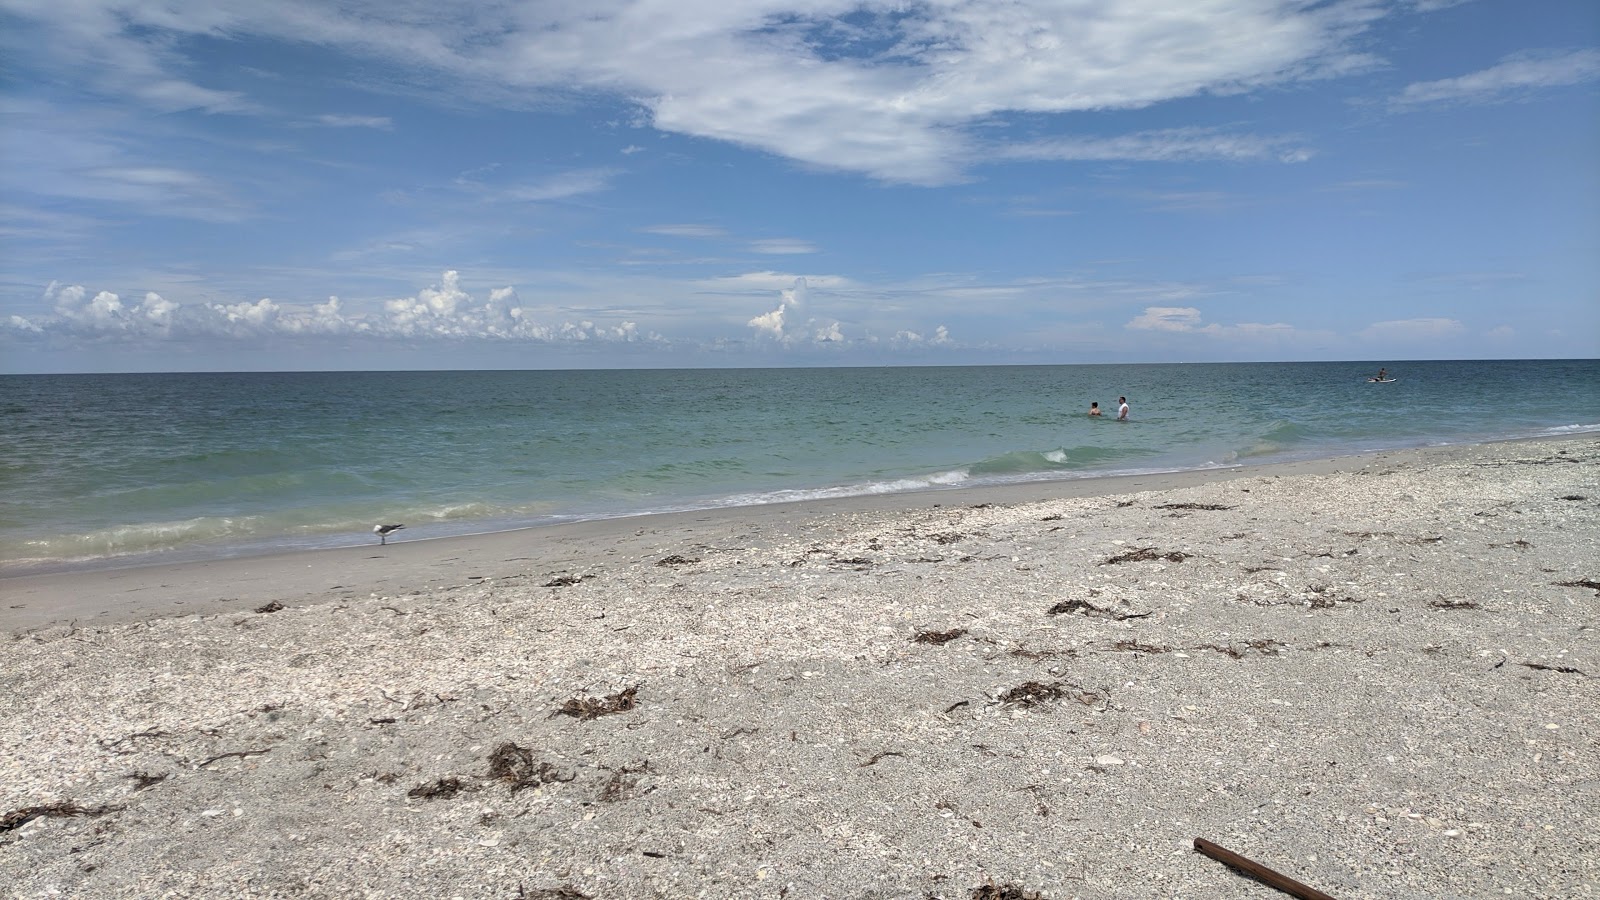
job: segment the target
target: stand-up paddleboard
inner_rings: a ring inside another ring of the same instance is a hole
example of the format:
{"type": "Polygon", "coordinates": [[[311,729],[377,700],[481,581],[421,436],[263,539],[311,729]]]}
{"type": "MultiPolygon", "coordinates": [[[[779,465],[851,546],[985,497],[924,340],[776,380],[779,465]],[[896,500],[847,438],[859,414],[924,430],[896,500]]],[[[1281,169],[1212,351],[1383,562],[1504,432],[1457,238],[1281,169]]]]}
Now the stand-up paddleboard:
{"type": "Polygon", "coordinates": [[[1383,379],[1371,378],[1367,378],[1368,383],[1373,383],[1386,384],[1395,382],[1399,379],[1391,378],[1383,379]]]}

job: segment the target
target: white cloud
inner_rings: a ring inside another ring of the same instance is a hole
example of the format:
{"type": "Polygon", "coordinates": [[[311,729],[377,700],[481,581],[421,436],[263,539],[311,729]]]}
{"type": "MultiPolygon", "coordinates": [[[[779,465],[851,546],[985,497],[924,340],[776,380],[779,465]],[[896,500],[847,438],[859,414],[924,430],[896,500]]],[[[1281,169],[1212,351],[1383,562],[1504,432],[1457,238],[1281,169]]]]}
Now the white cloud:
{"type": "MultiPolygon", "coordinates": [[[[25,4],[7,0],[14,14],[43,27],[40,56],[58,61],[62,77],[89,78],[96,89],[162,108],[250,113],[251,102],[237,94],[191,83],[185,51],[222,34],[233,40],[307,41],[385,66],[382,75],[436,87],[441,75],[466,85],[476,101],[519,106],[556,92],[601,92],[636,102],[657,129],[748,146],[811,166],[858,172],[889,182],[936,184],[958,181],[986,152],[968,129],[1008,113],[1051,114],[1143,107],[1200,94],[1232,93],[1351,71],[1371,63],[1354,41],[1386,8],[1367,2],[1310,3],[1303,0],[1103,0],[1066,4],[1041,0],[759,0],[731,3],[622,1],[596,4],[407,4],[378,12],[366,2],[260,3],[255,0],[170,0],[156,5],[110,0],[25,4]]],[[[1296,148],[1217,135],[1137,139],[1119,146],[1135,154],[1225,154],[1225,158],[1296,157],[1296,148]]],[[[1102,156],[1120,148],[1114,141],[1053,150],[1102,156]]]]}
{"type": "Polygon", "coordinates": [[[1454,337],[1465,333],[1465,328],[1461,322],[1447,318],[1415,318],[1413,319],[1385,321],[1374,323],[1361,331],[1358,336],[1364,339],[1379,341],[1429,342],[1454,337]]]}
{"type": "Polygon", "coordinates": [[[1410,84],[1391,103],[1403,107],[1434,103],[1465,103],[1498,101],[1533,90],[1577,85],[1600,78],[1600,50],[1588,49],[1561,53],[1524,54],[1509,58],[1490,68],[1458,77],[1410,84]]]}
{"type": "Polygon", "coordinates": [[[386,300],[376,312],[347,312],[338,296],[310,306],[281,302],[269,298],[231,303],[179,303],[149,291],[137,306],[128,307],[116,293],[101,291],[91,297],[86,287],[52,282],[43,294],[54,314],[31,318],[13,315],[0,328],[16,337],[32,338],[157,340],[169,338],[247,339],[292,336],[362,336],[376,339],[559,342],[660,342],[660,335],[641,332],[636,322],[625,320],[602,324],[589,320],[540,323],[525,310],[513,287],[494,288],[481,300],[463,288],[458,272],[446,270],[438,284],[423,289],[414,296],[386,300]]]}
{"type": "Polygon", "coordinates": [[[1271,343],[1301,336],[1292,325],[1284,323],[1242,323],[1227,325],[1216,323],[1202,324],[1202,312],[1194,307],[1147,307],[1143,313],[1126,323],[1126,329],[1201,334],[1214,338],[1255,343],[1271,343]]]}
{"type": "Polygon", "coordinates": [[[666,224],[646,227],[640,230],[649,233],[677,237],[700,238],[711,238],[723,236],[727,233],[719,227],[691,224],[666,224]]]}
{"type": "Polygon", "coordinates": [[[1041,140],[1007,146],[997,149],[997,156],[1014,159],[1065,161],[1134,161],[1173,162],[1203,160],[1241,161],[1272,160],[1288,163],[1305,162],[1314,154],[1293,137],[1225,133],[1212,129],[1190,128],[1163,130],[1100,138],[1078,137],[1041,140]]]}
{"type": "Polygon", "coordinates": [[[550,202],[610,189],[611,182],[619,173],[613,169],[596,168],[575,170],[556,174],[543,179],[510,186],[491,188],[492,193],[499,199],[526,202],[550,202]]]}
{"type": "Polygon", "coordinates": [[[756,240],[751,243],[751,249],[757,253],[773,255],[795,255],[815,253],[817,248],[810,242],[798,239],[781,238],[756,240]]]}
{"type": "Polygon", "coordinates": [[[372,116],[337,114],[322,114],[315,119],[317,123],[328,127],[343,128],[370,128],[384,130],[391,130],[393,126],[392,118],[384,116],[372,116]]]}
{"type": "Polygon", "coordinates": [[[1192,331],[1199,325],[1201,317],[1200,310],[1190,307],[1147,307],[1143,313],[1127,323],[1126,327],[1131,329],[1165,331],[1192,331]]]}

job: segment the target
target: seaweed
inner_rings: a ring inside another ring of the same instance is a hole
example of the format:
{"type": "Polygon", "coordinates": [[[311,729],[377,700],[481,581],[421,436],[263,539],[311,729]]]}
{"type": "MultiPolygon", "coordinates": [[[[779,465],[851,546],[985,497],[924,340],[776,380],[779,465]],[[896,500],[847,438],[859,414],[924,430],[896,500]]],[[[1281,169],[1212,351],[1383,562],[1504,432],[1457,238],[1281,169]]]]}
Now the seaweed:
{"type": "Polygon", "coordinates": [[[1600,582],[1593,579],[1584,579],[1578,580],[1552,583],[1556,586],[1587,588],[1600,592],[1600,582]]]}
{"type": "Polygon", "coordinates": [[[595,577],[595,575],[585,574],[583,575],[562,575],[554,577],[543,585],[545,587],[562,587],[575,585],[595,577]]]}
{"type": "Polygon", "coordinates": [[[613,802],[634,798],[638,793],[639,776],[656,774],[649,761],[645,760],[631,765],[625,765],[613,771],[597,798],[601,802],[613,802]]]}
{"type": "Polygon", "coordinates": [[[891,756],[904,758],[905,754],[898,751],[887,750],[876,753],[860,764],[858,767],[863,768],[875,765],[883,759],[891,756]]]}
{"type": "Polygon", "coordinates": [[[255,609],[255,613],[264,614],[273,613],[282,610],[286,608],[283,604],[277,601],[272,601],[255,609]]]}
{"type": "Polygon", "coordinates": [[[1553,666],[1545,664],[1524,662],[1519,664],[1525,667],[1535,670],[1544,671],[1549,671],[1567,674],[1575,674],[1587,676],[1585,672],[1574,667],[1560,666],[1553,666]]]}
{"type": "Polygon", "coordinates": [[[688,558],[681,555],[674,554],[665,557],[654,564],[658,567],[667,567],[688,565],[700,562],[699,558],[688,558]]]}
{"type": "Polygon", "coordinates": [[[603,698],[581,697],[570,698],[553,715],[568,715],[586,722],[603,716],[633,710],[636,706],[636,695],[642,683],[603,698]]]}
{"type": "Polygon", "coordinates": [[[471,787],[455,777],[447,777],[417,786],[407,792],[407,797],[421,799],[450,799],[465,791],[471,791],[471,787]]]}
{"type": "Polygon", "coordinates": [[[163,781],[170,777],[166,774],[153,775],[140,771],[136,771],[125,776],[136,781],[133,791],[137,791],[145,789],[163,781]]]}
{"type": "Polygon", "coordinates": [[[1172,562],[1182,562],[1190,556],[1178,551],[1162,553],[1152,546],[1145,548],[1140,548],[1110,557],[1103,561],[1102,565],[1111,565],[1129,562],[1149,561],[1163,559],[1172,562]]]}
{"type": "Polygon", "coordinates": [[[121,810],[120,806],[87,807],[68,801],[58,803],[20,808],[4,814],[0,816],[0,833],[12,831],[35,819],[43,817],[65,817],[98,816],[121,810]]]}
{"type": "Polygon", "coordinates": [[[1047,615],[1057,615],[1076,612],[1080,612],[1086,616],[1097,618],[1108,618],[1118,621],[1123,621],[1148,617],[1154,613],[1150,611],[1140,612],[1119,612],[1113,609],[1099,606],[1082,599],[1071,599],[1058,602],[1045,611],[1047,615]]]}
{"type": "Polygon", "coordinates": [[[1010,689],[1000,696],[1000,701],[1007,705],[1030,707],[1060,699],[1065,693],[1060,683],[1045,684],[1033,681],[1029,681],[1010,689]]]}
{"type": "Polygon", "coordinates": [[[990,878],[986,884],[974,888],[970,895],[970,900],[1046,900],[1043,894],[1035,891],[1027,890],[1013,883],[1007,883],[998,885],[990,878]]]}
{"type": "Polygon", "coordinates": [[[956,628],[945,631],[918,630],[912,638],[913,642],[939,646],[967,634],[967,630],[963,628],[956,628]]]}
{"type": "Polygon", "coordinates": [[[1192,510],[1217,511],[1230,510],[1235,507],[1227,505],[1184,502],[1185,503],[1175,503],[1161,504],[1154,507],[1155,509],[1170,510],[1192,510]]]}
{"type": "Polygon", "coordinates": [[[1429,602],[1430,607],[1443,610],[1468,610],[1481,608],[1480,604],[1475,601],[1459,598],[1441,596],[1434,600],[1429,602]]]}
{"type": "Polygon", "coordinates": [[[947,532],[935,534],[930,536],[932,540],[939,544],[944,545],[952,544],[960,541],[966,536],[958,532],[947,532]]]}
{"type": "Polygon", "coordinates": [[[527,787],[536,787],[551,783],[573,781],[577,774],[564,774],[553,764],[546,762],[535,763],[531,750],[508,741],[497,747],[488,757],[489,767],[487,778],[506,782],[510,787],[512,795],[527,787]]]}

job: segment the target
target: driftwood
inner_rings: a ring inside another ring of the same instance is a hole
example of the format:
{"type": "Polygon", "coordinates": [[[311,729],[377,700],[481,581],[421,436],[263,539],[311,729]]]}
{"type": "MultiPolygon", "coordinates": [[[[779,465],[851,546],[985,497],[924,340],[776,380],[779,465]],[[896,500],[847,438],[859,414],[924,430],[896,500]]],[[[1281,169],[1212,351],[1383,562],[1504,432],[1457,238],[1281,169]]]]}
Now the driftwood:
{"type": "Polygon", "coordinates": [[[1194,841],[1194,850],[1221,862],[1268,885],[1302,900],[1334,900],[1331,896],[1281,874],[1263,865],[1197,836],[1194,841]]]}

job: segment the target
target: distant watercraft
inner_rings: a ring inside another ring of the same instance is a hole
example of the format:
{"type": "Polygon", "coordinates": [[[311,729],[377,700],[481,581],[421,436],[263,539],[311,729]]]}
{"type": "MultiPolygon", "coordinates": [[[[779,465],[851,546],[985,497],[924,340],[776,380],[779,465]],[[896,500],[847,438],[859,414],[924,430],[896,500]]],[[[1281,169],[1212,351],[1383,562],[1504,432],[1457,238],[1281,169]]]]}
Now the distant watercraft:
{"type": "Polygon", "coordinates": [[[1382,379],[1376,378],[1369,378],[1366,380],[1370,383],[1378,383],[1383,384],[1394,383],[1398,379],[1392,378],[1386,378],[1382,379]]]}

